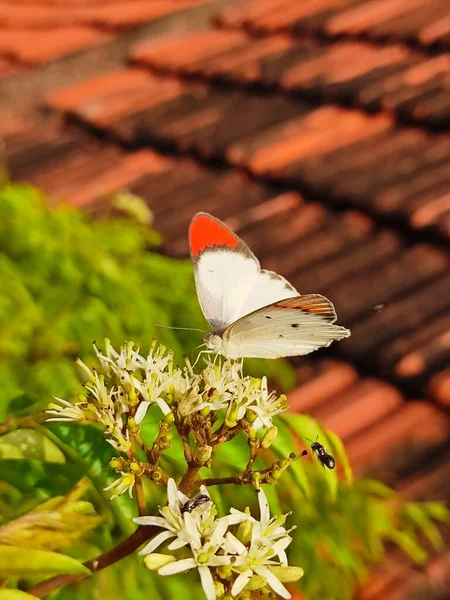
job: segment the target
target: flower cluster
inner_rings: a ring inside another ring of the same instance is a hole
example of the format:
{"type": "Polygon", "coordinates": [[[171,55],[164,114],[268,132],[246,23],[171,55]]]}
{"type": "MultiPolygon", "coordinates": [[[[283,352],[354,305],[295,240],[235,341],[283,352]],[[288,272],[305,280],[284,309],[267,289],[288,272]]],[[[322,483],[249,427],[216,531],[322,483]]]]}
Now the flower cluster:
{"type": "Polygon", "coordinates": [[[206,489],[202,487],[198,495],[191,500],[178,490],[173,479],[168,480],[168,503],[160,510],[161,516],[148,516],[136,518],[135,522],[141,525],[152,525],[163,529],[142,550],[146,566],[163,576],[198,569],[206,599],[211,600],[228,595],[235,597],[247,590],[272,591],[284,598],[290,598],[290,593],[282,583],[298,580],[303,574],[302,568],[288,566],[286,550],[292,539],[284,526],[287,515],[271,518],[267,498],[261,488],[258,495],[260,514],[258,521],[247,511],[242,512],[234,509],[226,516],[217,518],[217,510],[206,489]],[[172,554],[159,554],[154,552],[159,546],[170,540],[167,551],[174,552],[181,548],[188,552],[188,557],[178,559],[172,554]]]}
{"type": "Polygon", "coordinates": [[[157,406],[161,414],[160,434],[152,449],[143,448],[149,458],[148,462],[156,473],[160,453],[169,447],[172,434],[168,431],[173,423],[179,431],[189,432],[194,436],[197,446],[193,451],[194,458],[206,465],[215,446],[228,440],[242,430],[255,438],[258,431],[273,428],[273,417],[288,408],[286,398],[269,391],[266,378],[259,379],[242,375],[242,362],[229,360],[219,361],[215,364],[208,362],[198,374],[187,359],[184,368],[174,366],[173,354],[163,346],[153,343],[147,356],[142,356],[132,342],[126,344],[117,352],[106,339],[106,347],[103,353],[94,346],[99,364],[98,370],[91,369],[79,359],[77,364],[86,392],[73,404],[58,398],[50,404],[48,412],[52,421],[94,421],[104,426],[105,438],[119,453],[127,456],[128,463],[116,461],[114,468],[121,477],[108,488],[114,488],[114,496],[128,491],[131,495],[135,482],[135,476],[143,468],[135,462],[134,444],[142,444],[139,436],[140,426],[150,407],[157,406]]]}

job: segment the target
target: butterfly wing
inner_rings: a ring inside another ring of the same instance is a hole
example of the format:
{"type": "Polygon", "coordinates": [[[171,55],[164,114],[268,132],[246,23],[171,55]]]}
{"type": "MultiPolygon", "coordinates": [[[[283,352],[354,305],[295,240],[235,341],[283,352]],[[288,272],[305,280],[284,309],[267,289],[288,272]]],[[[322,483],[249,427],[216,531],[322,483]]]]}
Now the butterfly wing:
{"type": "Polygon", "coordinates": [[[259,309],[241,318],[226,329],[223,335],[224,345],[224,354],[230,358],[254,357],[259,358],[274,358],[305,355],[319,348],[329,346],[333,341],[345,338],[350,335],[350,331],[342,327],[335,325],[336,315],[333,304],[324,296],[311,294],[277,301],[269,305],[259,309]]]}
{"type": "Polygon", "coordinates": [[[189,232],[190,250],[197,292],[201,308],[213,331],[220,334],[231,324],[243,316],[261,307],[281,299],[297,296],[298,292],[281,276],[269,271],[262,271],[258,260],[245,243],[222,222],[206,213],[197,213],[192,220],[189,232]]]}

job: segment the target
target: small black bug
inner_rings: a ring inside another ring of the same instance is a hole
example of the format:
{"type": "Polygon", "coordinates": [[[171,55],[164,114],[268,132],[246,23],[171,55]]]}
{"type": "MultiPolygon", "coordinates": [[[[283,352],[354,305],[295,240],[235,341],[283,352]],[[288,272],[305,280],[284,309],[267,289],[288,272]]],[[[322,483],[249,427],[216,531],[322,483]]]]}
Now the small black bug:
{"type": "Polygon", "coordinates": [[[325,466],[330,469],[334,469],[336,463],[334,457],[329,454],[326,450],[323,445],[318,442],[318,435],[315,441],[310,440],[312,439],[307,438],[311,443],[311,449],[316,455],[320,463],[325,467],[325,466]]]}
{"type": "Polygon", "coordinates": [[[203,504],[210,501],[210,497],[208,495],[200,493],[193,498],[189,500],[183,505],[181,509],[181,514],[186,512],[191,513],[194,509],[203,504]]]}

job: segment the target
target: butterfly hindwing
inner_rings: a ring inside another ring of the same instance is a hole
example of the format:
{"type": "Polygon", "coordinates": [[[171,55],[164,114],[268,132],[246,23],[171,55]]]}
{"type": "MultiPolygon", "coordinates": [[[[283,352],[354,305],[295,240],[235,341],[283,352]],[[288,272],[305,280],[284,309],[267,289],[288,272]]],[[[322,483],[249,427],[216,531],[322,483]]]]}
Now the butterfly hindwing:
{"type": "Polygon", "coordinates": [[[350,332],[345,328],[335,325],[336,315],[333,304],[324,296],[311,294],[280,300],[257,310],[241,318],[226,329],[223,335],[227,355],[231,358],[251,357],[264,358],[272,358],[305,355],[321,347],[326,347],[332,342],[349,336],[350,332]]]}

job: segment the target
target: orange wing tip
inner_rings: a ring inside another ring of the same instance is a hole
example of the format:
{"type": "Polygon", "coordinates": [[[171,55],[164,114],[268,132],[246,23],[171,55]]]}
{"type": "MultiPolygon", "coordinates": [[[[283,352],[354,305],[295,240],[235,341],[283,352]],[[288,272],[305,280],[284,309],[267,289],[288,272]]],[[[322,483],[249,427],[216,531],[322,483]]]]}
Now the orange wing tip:
{"type": "Polygon", "coordinates": [[[324,318],[330,321],[334,321],[337,317],[334,307],[331,301],[325,297],[318,294],[310,294],[282,300],[276,303],[276,307],[303,311],[311,314],[315,314],[324,318]]]}
{"type": "Polygon", "coordinates": [[[220,221],[205,213],[199,213],[192,220],[190,228],[190,245],[191,253],[194,257],[198,257],[204,250],[218,246],[225,246],[230,248],[234,248],[239,245],[240,241],[238,237],[234,234],[220,221]]]}

